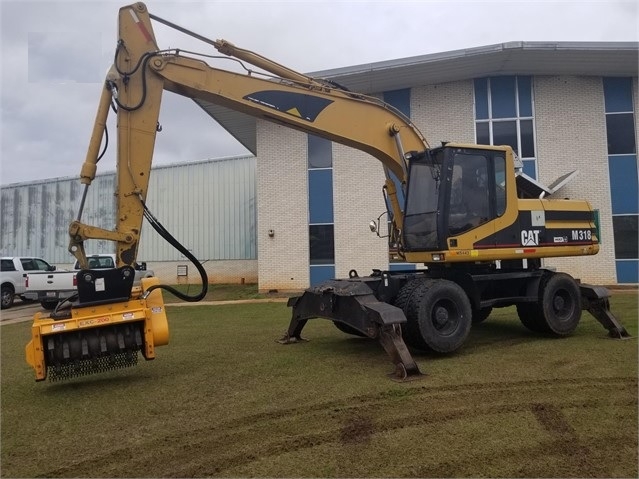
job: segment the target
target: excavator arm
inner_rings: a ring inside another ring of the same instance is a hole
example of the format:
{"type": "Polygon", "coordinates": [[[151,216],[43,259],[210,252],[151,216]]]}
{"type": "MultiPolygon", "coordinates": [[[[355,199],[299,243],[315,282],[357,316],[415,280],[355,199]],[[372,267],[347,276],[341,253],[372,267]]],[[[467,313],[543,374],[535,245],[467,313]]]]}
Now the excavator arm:
{"type": "Polygon", "coordinates": [[[210,40],[150,14],[142,2],[119,9],[119,36],[114,63],[107,77],[99,106],[88,154],[81,173],[81,181],[88,187],[95,175],[100,142],[112,101],[117,105],[117,224],[114,232],[81,223],[81,212],[71,225],[69,251],[86,267],[86,258],[83,243],[86,239],[112,240],[116,243],[118,266],[132,265],[136,259],[152,160],[162,95],[165,90],[193,99],[203,100],[343,144],[367,152],[381,161],[387,173],[385,188],[389,197],[396,229],[401,229],[402,215],[390,171],[405,185],[407,176],[407,168],[404,151],[424,151],[429,145],[409,119],[392,107],[376,98],[351,92],[325,81],[311,78],[247,50],[241,49],[224,40],[210,40]],[[264,70],[268,73],[260,76],[255,72],[239,73],[211,67],[203,60],[179,50],[160,50],[155,40],[151,23],[152,18],[213,45],[219,52],[264,70]]]}

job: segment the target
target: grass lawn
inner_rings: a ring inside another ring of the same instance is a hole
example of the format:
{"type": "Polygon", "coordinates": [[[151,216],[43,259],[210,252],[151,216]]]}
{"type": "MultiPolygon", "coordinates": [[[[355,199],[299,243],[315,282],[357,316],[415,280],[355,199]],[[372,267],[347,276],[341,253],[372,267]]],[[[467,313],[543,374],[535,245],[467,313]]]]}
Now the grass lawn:
{"type": "MultiPolygon", "coordinates": [[[[290,313],[283,302],[216,306],[168,307],[171,344],[157,349],[157,359],[128,369],[56,383],[36,383],[23,355],[31,323],[1,326],[1,477],[528,477],[637,477],[637,371],[637,339],[618,341],[607,339],[605,330],[586,312],[574,335],[563,339],[546,338],[525,330],[512,307],[495,311],[487,321],[474,327],[465,348],[452,356],[438,357],[414,353],[425,379],[399,384],[386,378],[393,365],[376,341],[346,336],[325,320],[310,320],[303,333],[311,342],[284,346],[274,342],[287,329],[290,313]]],[[[612,297],[612,308],[633,337],[637,336],[637,293],[618,293],[612,297]]]]}

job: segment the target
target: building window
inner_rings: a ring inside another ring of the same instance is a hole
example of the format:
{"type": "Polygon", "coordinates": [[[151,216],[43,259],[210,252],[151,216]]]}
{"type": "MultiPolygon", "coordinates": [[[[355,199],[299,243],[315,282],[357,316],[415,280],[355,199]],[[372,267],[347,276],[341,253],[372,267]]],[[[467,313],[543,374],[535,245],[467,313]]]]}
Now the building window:
{"type": "Polygon", "coordinates": [[[479,78],[474,80],[476,139],[477,144],[510,145],[523,162],[525,173],[533,178],[537,178],[537,170],[534,126],[532,80],[530,76],[503,76],[499,77],[479,78]]]}
{"type": "Polygon", "coordinates": [[[639,176],[637,162],[632,78],[604,78],[603,83],[609,172],[617,281],[621,283],[639,283],[639,249],[637,243],[639,232],[639,176]]]}
{"type": "Polygon", "coordinates": [[[328,140],[308,134],[308,146],[307,150],[308,164],[308,179],[309,195],[308,199],[309,227],[310,285],[313,286],[335,276],[334,227],[333,192],[332,143],[328,140]]]}

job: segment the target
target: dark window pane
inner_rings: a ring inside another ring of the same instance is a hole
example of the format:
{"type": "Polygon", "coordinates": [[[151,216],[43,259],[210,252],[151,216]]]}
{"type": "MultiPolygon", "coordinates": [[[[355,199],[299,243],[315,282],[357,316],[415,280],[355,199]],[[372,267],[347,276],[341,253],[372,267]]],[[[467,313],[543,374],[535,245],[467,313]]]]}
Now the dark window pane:
{"type": "Polygon", "coordinates": [[[634,259],[639,258],[639,250],[637,238],[639,233],[638,224],[639,215],[626,215],[622,216],[613,216],[613,224],[615,251],[615,259],[634,259]]]}
{"type": "Polygon", "coordinates": [[[332,142],[323,138],[312,135],[308,135],[308,168],[328,168],[332,167],[332,142]]]}
{"type": "Polygon", "coordinates": [[[521,145],[521,158],[535,158],[535,146],[534,139],[533,124],[532,120],[521,120],[520,123],[521,145]]]}
{"type": "Polygon", "coordinates": [[[410,89],[401,89],[399,90],[388,91],[383,93],[383,100],[397,109],[401,112],[408,117],[410,117],[411,110],[410,109],[410,89]]]}
{"type": "Polygon", "coordinates": [[[309,184],[309,223],[333,223],[333,196],[332,169],[321,170],[311,170],[308,172],[309,184]]]}
{"type": "Polygon", "coordinates": [[[634,121],[632,112],[625,114],[606,114],[606,120],[608,147],[608,154],[632,154],[636,153],[634,121]]]}
{"type": "Polygon", "coordinates": [[[499,146],[500,145],[510,145],[516,153],[519,154],[517,146],[517,134],[516,121],[508,121],[504,122],[493,122],[493,145],[499,146]]]}
{"type": "Polygon", "coordinates": [[[489,124],[488,122],[481,122],[476,124],[477,144],[483,144],[490,145],[489,124]]]}
{"type": "Polygon", "coordinates": [[[486,78],[474,79],[475,107],[475,111],[476,119],[489,119],[488,110],[488,82],[486,78]]]}
{"type": "Polygon", "coordinates": [[[610,187],[612,204],[612,214],[638,214],[639,203],[637,163],[637,157],[634,155],[627,156],[615,156],[609,158],[610,187]]]}
{"type": "Polygon", "coordinates": [[[310,265],[334,264],[335,257],[334,254],[334,228],[332,224],[330,225],[309,225],[310,259],[310,265]]]}
{"type": "Polygon", "coordinates": [[[531,77],[526,76],[522,76],[517,78],[518,89],[519,103],[519,117],[532,117],[532,96],[531,77]]]}
{"type": "Polygon", "coordinates": [[[497,155],[494,157],[495,173],[495,193],[496,211],[496,215],[500,216],[504,214],[506,207],[506,176],[505,167],[506,169],[505,157],[497,155]]]}
{"type": "Polygon", "coordinates": [[[492,118],[512,118],[516,117],[515,86],[515,76],[506,76],[504,77],[493,77],[490,81],[491,100],[492,112],[492,118]]]}
{"type": "Polygon", "coordinates": [[[633,112],[632,91],[632,78],[603,78],[603,82],[605,103],[605,109],[606,113],[617,112],[633,112]]]}

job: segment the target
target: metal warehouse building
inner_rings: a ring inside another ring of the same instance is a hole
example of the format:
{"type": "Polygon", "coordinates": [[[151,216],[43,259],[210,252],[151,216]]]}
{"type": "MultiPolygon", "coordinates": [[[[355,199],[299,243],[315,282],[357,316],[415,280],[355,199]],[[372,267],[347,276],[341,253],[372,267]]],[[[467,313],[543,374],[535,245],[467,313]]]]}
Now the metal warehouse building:
{"type": "MultiPolygon", "coordinates": [[[[515,42],[350,67],[311,74],[334,81],[354,91],[377,95],[409,116],[434,147],[441,141],[511,145],[523,161],[525,172],[545,185],[576,169],[578,177],[558,192],[559,197],[588,199],[597,212],[601,241],[600,253],[593,257],[545,260],[545,265],[561,269],[584,281],[603,284],[639,283],[638,221],[639,200],[636,146],[639,134],[634,114],[639,108],[637,73],[639,44],[598,42],[578,43],[515,42]]],[[[256,157],[219,160],[154,169],[150,180],[148,204],[169,230],[181,232],[179,239],[206,262],[211,278],[258,280],[260,289],[297,290],[329,277],[345,277],[352,268],[366,275],[372,268],[389,268],[387,242],[370,233],[368,223],[386,210],[381,190],[385,178],[380,162],[364,153],[209,103],[197,102],[256,157]]],[[[67,247],[66,228],[75,211],[80,182],[67,179],[7,186],[2,189],[2,254],[39,254],[57,263],[67,247]]],[[[139,254],[165,281],[178,280],[176,270],[185,263],[153,234],[144,234],[139,254]]],[[[113,175],[103,175],[92,189],[96,206],[83,220],[104,227],[113,227],[112,203],[105,200],[113,191],[113,175]]]]}

